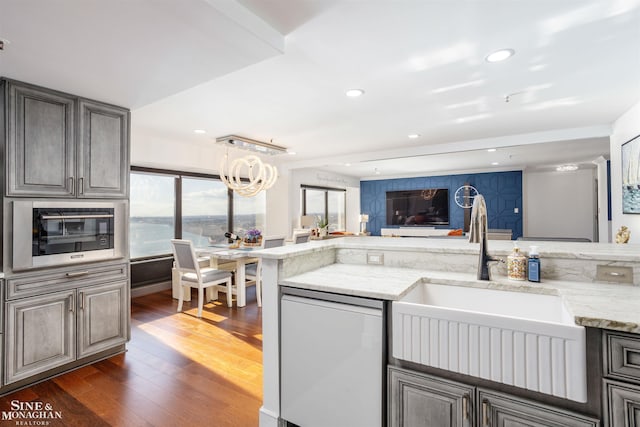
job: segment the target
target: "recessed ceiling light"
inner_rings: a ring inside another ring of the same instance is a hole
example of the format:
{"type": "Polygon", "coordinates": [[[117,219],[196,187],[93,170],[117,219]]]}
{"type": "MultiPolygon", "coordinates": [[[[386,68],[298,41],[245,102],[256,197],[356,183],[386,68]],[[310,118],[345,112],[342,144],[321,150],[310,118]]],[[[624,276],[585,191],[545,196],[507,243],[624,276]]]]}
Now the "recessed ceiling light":
{"type": "Polygon", "coordinates": [[[345,163],[344,166],[349,167],[351,166],[351,163],[345,163]]]}
{"type": "Polygon", "coordinates": [[[296,152],[291,150],[287,150],[287,152],[286,150],[287,154],[292,155],[296,155],[296,152]]]}
{"type": "Polygon", "coordinates": [[[498,62],[503,61],[509,58],[515,54],[515,51],[512,49],[502,49],[494,52],[486,56],[485,60],[488,62],[498,62]]]}
{"type": "Polygon", "coordinates": [[[574,164],[568,164],[564,165],[561,165],[556,168],[557,171],[561,172],[565,172],[574,171],[578,169],[578,166],[574,164]]]}
{"type": "Polygon", "coordinates": [[[412,139],[416,139],[416,138],[420,137],[420,134],[410,134],[409,133],[408,138],[412,139]]]}
{"type": "Polygon", "coordinates": [[[499,165],[499,162],[492,162],[491,165],[495,166],[499,165]]]}
{"type": "Polygon", "coordinates": [[[205,134],[206,132],[205,130],[201,129],[195,129],[193,132],[197,134],[205,134]]]}
{"type": "Polygon", "coordinates": [[[495,152],[498,150],[495,148],[491,148],[486,150],[489,152],[495,152]]]}
{"type": "Polygon", "coordinates": [[[350,89],[345,92],[346,96],[351,97],[358,97],[364,94],[364,90],[360,89],[350,89]]]}

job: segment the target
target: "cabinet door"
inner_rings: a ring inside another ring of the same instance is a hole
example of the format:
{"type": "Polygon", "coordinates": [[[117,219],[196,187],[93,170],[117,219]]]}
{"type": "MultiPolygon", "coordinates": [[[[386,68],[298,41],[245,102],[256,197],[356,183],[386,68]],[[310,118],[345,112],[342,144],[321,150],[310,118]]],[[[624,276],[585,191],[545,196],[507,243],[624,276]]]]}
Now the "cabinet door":
{"type": "Polygon", "coordinates": [[[6,322],[5,384],[9,384],[75,360],[75,291],[66,291],[35,297],[27,298],[6,303],[7,324],[6,322]]]}
{"type": "Polygon", "coordinates": [[[422,374],[390,367],[389,372],[389,397],[390,401],[389,424],[393,427],[466,427],[474,425],[473,421],[474,413],[474,387],[422,374]]]}
{"type": "Polygon", "coordinates": [[[79,103],[79,115],[78,172],[77,196],[89,198],[96,197],[105,197],[122,198],[127,197],[129,169],[129,111],[121,108],[92,101],[81,99],[79,103]]]}
{"type": "Polygon", "coordinates": [[[128,284],[127,280],[114,283],[78,289],[78,357],[80,358],[126,343],[129,325],[128,284]]]}
{"type": "Polygon", "coordinates": [[[483,390],[479,390],[478,399],[480,403],[477,416],[481,427],[595,427],[600,426],[599,420],[588,417],[558,408],[545,405],[505,394],[483,390]]]}
{"type": "Polygon", "coordinates": [[[60,93],[13,82],[7,82],[5,101],[8,110],[7,155],[6,159],[7,183],[7,196],[31,196],[68,197],[74,193],[74,122],[75,98],[60,93]]]}
{"type": "Polygon", "coordinates": [[[605,381],[605,400],[606,421],[605,426],[612,427],[640,427],[640,386],[631,385],[627,384],[610,381],[605,381]]]}

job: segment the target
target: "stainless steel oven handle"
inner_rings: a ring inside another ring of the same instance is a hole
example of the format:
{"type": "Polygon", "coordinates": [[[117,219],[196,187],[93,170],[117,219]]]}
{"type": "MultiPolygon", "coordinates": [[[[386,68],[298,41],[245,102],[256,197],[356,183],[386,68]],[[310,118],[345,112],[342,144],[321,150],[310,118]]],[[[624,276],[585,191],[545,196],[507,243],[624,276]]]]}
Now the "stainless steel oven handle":
{"type": "Polygon", "coordinates": [[[77,277],[84,276],[89,274],[89,271],[82,271],[78,272],[72,272],[66,273],[66,277],[72,278],[73,277],[77,277]]]}
{"type": "Polygon", "coordinates": [[[68,219],[73,219],[96,218],[112,218],[115,216],[112,214],[97,214],[93,215],[89,214],[90,215],[44,215],[40,217],[44,220],[54,219],[58,219],[63,220],[68,219]]]}

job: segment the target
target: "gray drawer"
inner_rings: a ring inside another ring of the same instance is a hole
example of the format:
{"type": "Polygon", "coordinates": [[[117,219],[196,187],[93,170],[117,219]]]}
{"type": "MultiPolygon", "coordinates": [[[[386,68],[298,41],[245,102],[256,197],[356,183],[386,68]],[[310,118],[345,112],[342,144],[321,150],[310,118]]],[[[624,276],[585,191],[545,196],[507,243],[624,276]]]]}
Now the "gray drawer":
{"type": "Polygon", "coordinates": [[[103,283],[109,283],[129,278],[129,263],[120,263],[118,264],[105,264],[77,266],[52,272],[15,276],[6,280],[6,301],[32,296],[85,286],[103,283]]]}
{"type": "Polygon", "coordinates": [[[607,377],[640,384],[640,335],[610,331],[604,331],[604,368],[605,376],[607,377]]]}

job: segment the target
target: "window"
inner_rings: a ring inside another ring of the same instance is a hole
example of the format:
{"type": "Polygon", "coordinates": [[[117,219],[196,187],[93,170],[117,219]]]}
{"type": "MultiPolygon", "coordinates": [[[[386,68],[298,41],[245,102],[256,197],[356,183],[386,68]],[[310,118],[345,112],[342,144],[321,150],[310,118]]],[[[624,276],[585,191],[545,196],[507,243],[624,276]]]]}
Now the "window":
{"type": "Polygon", "coordinates": [[[247,198],[231,193],[217,176],[139,167],[132,167],[131,173],[130,220],[130,259],[158,258],[172,254],[170,239],[183,238],[193,241],[195,247],[204,247],[214,243],[226,243],[225,232],[232,230],[237,234],[242,235],[250,228],[264,230],[266,213],[266,199],[265,192],[261,192],[255,197],[247,198]]]}
{"type": "Polygon", "coordinates": [[[130,208],[130,258],[136,258],[167,254],[172,252],[170,241],[175,235],[175,176],[131,172],[130,180],[131,185],[130,208]]]}
{"type": "Polygon", "coordinates": [[[233,232],[241,236],[245,234],[247,230],[254,228],[264,230],[266,222],[266,193],[262,191],[253,197],[245,197],[234,194],[233,203],[233,232]]]}
{"type": "Polygon", "coordinates": [[[328,218],[329,227],[329,231],[346,230],[346,190],[320,187],[302,186],[302,215],[311,215],[323,218],[328,218]]]}
{"type": "Polygon", "coordinates": [[[226,243],[227,239],[223,236],[229,229],[228,207],[229,203],[228,189],[220,180],[182,177],[182,238],[192,241],[195,247],[205,247],[212,243],[226,243]]]}

